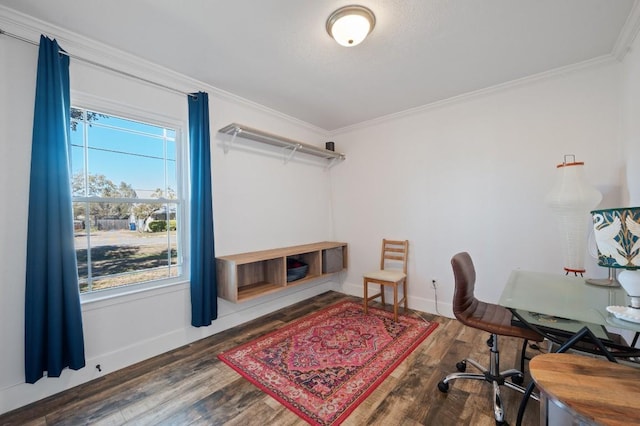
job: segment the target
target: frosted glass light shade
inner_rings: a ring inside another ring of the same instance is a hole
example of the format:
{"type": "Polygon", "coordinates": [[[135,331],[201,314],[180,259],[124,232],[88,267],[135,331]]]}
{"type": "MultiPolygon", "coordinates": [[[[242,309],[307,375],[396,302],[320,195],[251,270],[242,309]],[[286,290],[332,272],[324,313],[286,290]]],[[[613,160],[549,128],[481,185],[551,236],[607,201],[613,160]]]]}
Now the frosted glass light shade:
{"type": "Polygon", "coordinates": [[[564,271],[579,274],[585,273],[584,262],[584,257],[586,250],[586,241],[589,228],[589,211],[598,205],[602,198],[602,194],[587,182],[584,176],[584,162],[564,163],[557,165],[557,178],[556,183],[545,199],[546,203],[554,212],[557,218],[558,230],[561,236],[561,240],[564,256],[564,271]]]}
{"type": "Polygon", "coordinates": [[[375,24],[375,17],[372,11],[362,6],[351,5],[341,8],[333,12],[328,19],[326,25],[327,32],[341,45],[347,47],[352,47],[361,43],[368,35],[372,30],[375,24]]]}

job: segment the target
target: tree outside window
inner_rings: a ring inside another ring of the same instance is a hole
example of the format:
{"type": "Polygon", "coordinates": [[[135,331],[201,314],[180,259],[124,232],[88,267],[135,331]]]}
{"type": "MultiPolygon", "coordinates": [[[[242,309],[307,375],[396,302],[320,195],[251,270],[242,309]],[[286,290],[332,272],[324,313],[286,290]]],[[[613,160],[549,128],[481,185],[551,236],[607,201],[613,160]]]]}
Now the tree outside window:
{"type": "Polygon", "coordinates": [[[178,191],[177,154],[176,129],[136,121],[82,108],[72,108],[71,137],[72,188],[76,251],[81,292],[90,292],[178,277],[182,273],[180,240],[182,200],[178,191]]]}

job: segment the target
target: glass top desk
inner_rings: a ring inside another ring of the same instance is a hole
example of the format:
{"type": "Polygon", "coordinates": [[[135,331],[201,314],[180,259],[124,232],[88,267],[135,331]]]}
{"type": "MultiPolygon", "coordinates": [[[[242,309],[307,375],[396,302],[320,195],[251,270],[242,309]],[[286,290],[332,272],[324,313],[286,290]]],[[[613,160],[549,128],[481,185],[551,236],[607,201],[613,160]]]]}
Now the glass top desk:
{"type": "MultiPolygon", "coordinates": [[[[515,316],[529,326],[543,325],[545,329],[548,328],[561,330],[570,335],[579,331],[585,325],[589,327],[599,340],[607,337],[603,327],[608,326],[640,333],[640,324],[616,318],[606,310],[606,306],[619,305],[624,306],[628,305],[628,297],[623,289],[598,286],[585,283],[585,278],[553,274],[515,270],[511,274],[500,298],[499,304],[512,310],[515,316]],[[538,319],[540,314],[558,319],[547,322],[536,321],[533,325],[531,319],[533,313],[538,319]]],[[[626,357],[639,355],[640,351],[635,351],[632,356],[626,353],[626,357]]]]}

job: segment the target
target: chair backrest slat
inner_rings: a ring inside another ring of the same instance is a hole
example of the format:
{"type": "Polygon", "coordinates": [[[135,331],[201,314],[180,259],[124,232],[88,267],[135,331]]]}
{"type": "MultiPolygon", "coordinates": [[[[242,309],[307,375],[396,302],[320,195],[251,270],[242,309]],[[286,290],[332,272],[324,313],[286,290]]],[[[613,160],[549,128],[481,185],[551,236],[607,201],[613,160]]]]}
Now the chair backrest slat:
{"type": "Polygon", "coordinates": [[[386,269],[386,260],[398,262],[402,263],[402,269],[405,275],[407,271],[408,253],[408,240],[391,240],[383,239],[382,246],[380,268],[382,270],[386,269]]]}
{"type": "Polygon", "coordinates": [[[402,261],[404,260],[404,256],[403,256],[385,255],[385,259],[392,260],[397,260],[402,261]]]}

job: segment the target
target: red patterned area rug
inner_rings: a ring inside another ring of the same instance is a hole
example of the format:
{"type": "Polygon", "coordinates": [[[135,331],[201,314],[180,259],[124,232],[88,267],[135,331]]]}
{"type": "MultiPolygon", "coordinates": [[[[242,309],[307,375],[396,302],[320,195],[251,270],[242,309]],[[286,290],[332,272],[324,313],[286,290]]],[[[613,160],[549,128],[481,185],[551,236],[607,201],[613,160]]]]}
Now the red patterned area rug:
{"type": "Polygon", "coordinates": [[[369,307],[369,315],[364,314],[362,305],[351,302],[341,302],[309,315],[257,339],[220,354],[219,358],[255,385],[276,399],[299,416],[310,423],[320,425],[338,425],[437,327],[438,323],[431,323],[419,318],[399,314],[397,323],[393,321],[393,313],[369,307]]]}

